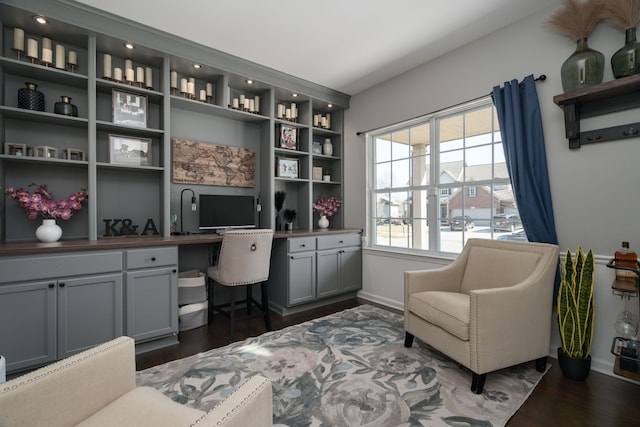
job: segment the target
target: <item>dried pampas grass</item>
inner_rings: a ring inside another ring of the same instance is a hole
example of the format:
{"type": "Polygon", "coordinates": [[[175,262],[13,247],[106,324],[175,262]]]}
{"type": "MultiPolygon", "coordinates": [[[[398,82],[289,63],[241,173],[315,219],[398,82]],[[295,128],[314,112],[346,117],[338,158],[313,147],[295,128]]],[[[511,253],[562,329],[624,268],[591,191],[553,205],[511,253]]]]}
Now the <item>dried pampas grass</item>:
{"type": "Polygon", "coordinates": [[[571,38],[576,41],[588,37],[592,32],[595,27],[602,18],[602,13],[605,3],[601,0],[588,0],[583,3],[576,0],[566,0],[565,6],[554,13],[546,22],[547,26],[571,38]]]}
{"type": "Polygon", "coordinates": [[[602,16],[605,20],[624,31],[628,29],[637,27],[640,22],[640,0],[601,0],[604,6],[602,16]]]}

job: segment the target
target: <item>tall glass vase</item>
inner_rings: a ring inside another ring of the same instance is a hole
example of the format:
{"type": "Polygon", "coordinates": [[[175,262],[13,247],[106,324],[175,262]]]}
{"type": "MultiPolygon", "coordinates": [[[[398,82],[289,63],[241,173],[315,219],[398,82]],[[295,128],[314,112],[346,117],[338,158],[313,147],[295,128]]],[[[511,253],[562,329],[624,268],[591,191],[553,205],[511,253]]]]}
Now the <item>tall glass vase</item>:
{"type": "Polygon", "coordinates": [[[561,79],[564,92],[571,92],[579,89],[597,84],[602,83],[604,70],[604,56],[601,52],[588,48],[587,39],[584,38],[577,41],[577,47],[574,53],[562,64],[561,71],[561,79]]]}
{"type": "Polygon", "coordinates": [[[611,56],[611,64],[614,77],[619,78],[629,76],[640,72],[640,44],[636,39],[636,28],[630,28],[625,31],[625,45],[611,56]]]}

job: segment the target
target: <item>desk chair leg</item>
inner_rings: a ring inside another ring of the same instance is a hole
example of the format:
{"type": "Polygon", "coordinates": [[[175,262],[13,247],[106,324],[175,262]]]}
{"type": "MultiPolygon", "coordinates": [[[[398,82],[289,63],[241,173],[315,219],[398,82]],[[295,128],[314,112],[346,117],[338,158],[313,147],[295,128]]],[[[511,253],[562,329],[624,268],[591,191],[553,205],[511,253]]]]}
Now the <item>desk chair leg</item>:
{"type": "Polygon", "coordinates": [[[262,307],[263,305],[265,323],[267,330],[271,331],[272,329],[270,316],[270,312],[268,302],[268,293],[266,284],[262,281],[261,285],[262,307]]]}
{"type": "Polygon", "coordinates": [[[250,315],[252,314],[252,285],[247,285],[245,286],[246,292],[246,304],[247,314],[250,315]]]}
{"type": "Polygon", "coordinates": [[[230,299],[229,313],[230,325],[229,336],[231,341],[233,342],[235,337],[235,293],[236,289],[231,285],[229,288],[231,292],[230,299]]]}
{"type": "Polygon", "coordinates": [[[208,324],[211,324],[214,312],[214,292],[213,294],[214,284],[212,278],[208,278],[207,283],[208,287],[207,291],[208,301],[208,324]]]}

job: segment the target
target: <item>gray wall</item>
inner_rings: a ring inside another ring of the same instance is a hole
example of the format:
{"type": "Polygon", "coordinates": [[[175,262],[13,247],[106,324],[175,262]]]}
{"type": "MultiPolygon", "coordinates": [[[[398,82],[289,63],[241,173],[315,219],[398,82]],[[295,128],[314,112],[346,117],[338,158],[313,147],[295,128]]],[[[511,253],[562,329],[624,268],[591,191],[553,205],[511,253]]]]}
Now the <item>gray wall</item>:
{"type": "MultiPolygon", "coordinates": [[[[546,29],[543,23],[555,9],[550,9],[505,28],[353,97],[345,118],[345,163],[351,165],[345,172],[345,226],[366,228],[366,172],[365,139],[355,132],[379,127],[418,116],[490,93],[494,86],[515,78],[521,80],[524,76],[546,74],[547,81],[536,84],[540,101],[556,223],[561,252],[578,247],[593,248],[597,256],[596,287],[596,312],[597,322],[593,354],[593,369],[612,373],[613,356],[608,351],[615,332],[613,325],[616,315],[624,308],[621,299],[611,294],[610,285],[615,273],[604,266],[623,240],[627,240],[640,252],[639,202],[637,197],[640,180],[640,140],[634,139],[595,144],[571,152],[565,139],[562,110],[552,102],[553,95],[561,94],[560,65],[575,50],[575,43],[546,29]]],[[[403,256],[369,249],[364,251],[364,286],[361,295],[366,298],[400,308],[403,304],[402,272],[409,269],[433,268],[443,264],[441,260],[417,256],[403,256]]],[[[602,22],[589,38],[589,46],[604,53],[606,61],[604,81],[614,79],[608,63],[612,54],[624,44],[624,34],[602,22]]],[[[637,120],[637,110],[583,122],[583,129],[606,127],[637,120]]],[[[549,353],[554,353],[559,342],[554,324],[554,340],[549,353]]],[[[633,299],[633,309],[638,310],[637,299],[633,299]]]]}

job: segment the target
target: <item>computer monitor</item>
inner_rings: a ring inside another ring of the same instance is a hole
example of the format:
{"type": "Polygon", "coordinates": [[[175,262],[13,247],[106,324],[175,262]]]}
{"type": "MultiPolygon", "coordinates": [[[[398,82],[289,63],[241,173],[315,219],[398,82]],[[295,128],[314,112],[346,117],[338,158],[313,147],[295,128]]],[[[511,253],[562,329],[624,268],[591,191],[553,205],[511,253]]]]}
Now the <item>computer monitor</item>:
{"type": "Polygon", "coordinates": [[[199,194],[199,230],[222,230],[232,228],[256,228],[256,217],[255,200],[253,196],[223,195],[217,195],[199,194]]]}

